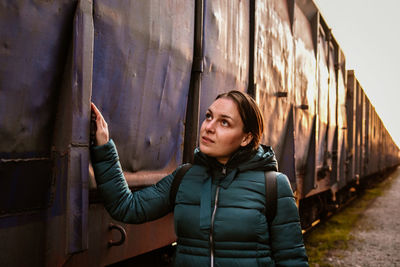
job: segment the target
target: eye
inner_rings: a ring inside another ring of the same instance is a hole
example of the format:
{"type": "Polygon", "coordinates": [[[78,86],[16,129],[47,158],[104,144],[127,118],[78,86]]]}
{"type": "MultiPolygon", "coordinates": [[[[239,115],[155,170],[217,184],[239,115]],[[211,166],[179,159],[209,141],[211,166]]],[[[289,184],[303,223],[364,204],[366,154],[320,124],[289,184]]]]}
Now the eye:
{"type": "Polygon", "coordinates": [[[212,119],[212,115],[208,112],[205,114],[205,119],[208,120],[212,119]]]}
{"type": "Polygon", "coordinates": [[[222,120],[221,121],[222,126],[229,126],[229,124],[227,120],[224,119],[222,120]]]}

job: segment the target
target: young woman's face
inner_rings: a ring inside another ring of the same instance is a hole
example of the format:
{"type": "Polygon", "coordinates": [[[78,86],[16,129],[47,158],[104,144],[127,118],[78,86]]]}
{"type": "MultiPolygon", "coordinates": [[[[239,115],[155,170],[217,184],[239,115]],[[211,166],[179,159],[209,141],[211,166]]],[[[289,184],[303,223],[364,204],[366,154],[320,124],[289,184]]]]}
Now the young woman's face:
{"type": "Polygon", "coordinates": [[[213,102],[206,112],[205,118],[201,126],[200,133],[200,150],[205,154],[212,157],[215,157],[220,163],[225,164],[236,150],[241,146],[245,146],[251,142],[252,138],[251,133],[243,133],[243,122],[241,118],[235,102],[229,98],[219,98],[213,102]]]}

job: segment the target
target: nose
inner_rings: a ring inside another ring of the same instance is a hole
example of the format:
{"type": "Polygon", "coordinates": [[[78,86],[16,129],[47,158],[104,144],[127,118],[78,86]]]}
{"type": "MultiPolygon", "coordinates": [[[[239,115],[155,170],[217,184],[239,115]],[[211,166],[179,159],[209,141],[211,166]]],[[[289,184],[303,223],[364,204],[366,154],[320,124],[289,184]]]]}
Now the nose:
{"type": "Polygon", "coordinates": [[[212,120],[208,121],[206,120],[204,121],[205,125],[205,129],[208,133],[209,132],[213,133],[215,130],[215,120],[212,120]]]}

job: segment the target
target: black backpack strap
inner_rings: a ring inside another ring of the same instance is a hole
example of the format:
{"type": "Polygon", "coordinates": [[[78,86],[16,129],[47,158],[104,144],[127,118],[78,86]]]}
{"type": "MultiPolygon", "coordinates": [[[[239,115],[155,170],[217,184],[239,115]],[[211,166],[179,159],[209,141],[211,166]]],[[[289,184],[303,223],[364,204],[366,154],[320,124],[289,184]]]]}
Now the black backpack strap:
{"type": "Polygon", "coordinates": [[[176,174],[175,175],[170,188],[170,196],[169,194],[170,201],[170,205],[173,209],[175,205],[175,203],[176,195],[183,177],[186,173],[192,166],[192,164],[188,163],[186,164],[185,164],[180,168],[178,170],[176,174]]]}
{"type": "Polygon", "coordinates": [[[265,193],[266,201],[266,205],[265,210],[268,223],[271,225],[274,218],[276,214],[277,206],[277,172],[273,171],[266,171],[264,172],[265,178],[265,185],[266,195],[265,193]]]}

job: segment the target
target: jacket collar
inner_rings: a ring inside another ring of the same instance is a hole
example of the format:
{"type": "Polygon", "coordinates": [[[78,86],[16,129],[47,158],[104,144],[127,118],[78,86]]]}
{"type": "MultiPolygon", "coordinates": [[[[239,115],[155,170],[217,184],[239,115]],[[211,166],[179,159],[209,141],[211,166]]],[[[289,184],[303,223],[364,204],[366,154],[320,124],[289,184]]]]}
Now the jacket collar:
{"type": "Polygon", "coordinates": [[[278,167],[274,152],[270,146],[260,145],[257,150],[245,149],[240,149],[236,151],[225,165],[217,161],[216,158],[208,156],[201,152],[199,148],[196,148],[195,152],[194,163],[206,167],[210,175],[214,177],[222,177],[220,184],[223,188],[227,189],[237,175],[239,173],[248,170],[268,171],[271,170],[277,171],[278,167]],[[224,170],[226,174],[223,174],[224,170]]]}

